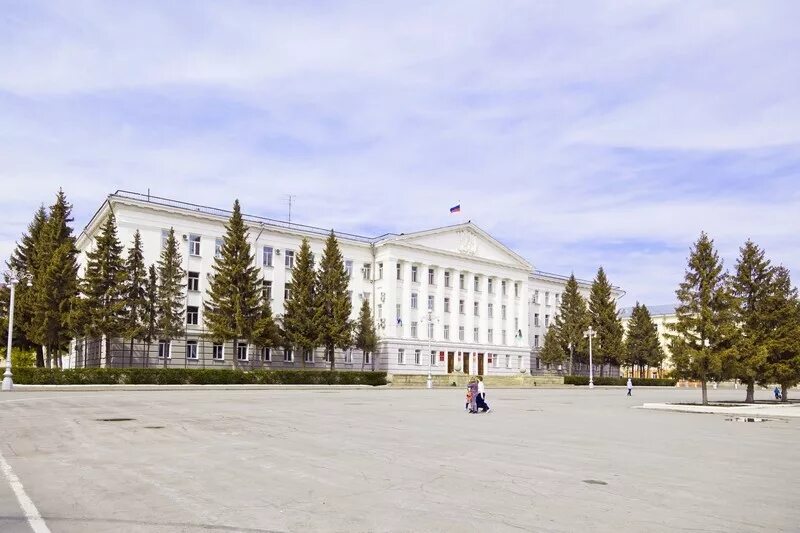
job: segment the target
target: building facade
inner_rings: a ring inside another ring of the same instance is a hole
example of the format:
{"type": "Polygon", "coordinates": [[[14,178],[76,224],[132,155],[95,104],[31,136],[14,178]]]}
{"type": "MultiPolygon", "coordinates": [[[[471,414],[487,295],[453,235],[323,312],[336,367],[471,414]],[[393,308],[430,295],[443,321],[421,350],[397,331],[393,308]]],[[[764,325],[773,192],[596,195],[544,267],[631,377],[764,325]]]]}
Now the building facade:
{"type": "MultiPolygon", "coordinates": [[[[363,354],[356,349],[335,352],[337,368],[383,370],[395,374],[427,374],[429,367],[434,374],[458,373],[507,375],[531,371],[530,320],[532,265],[472,223],[467,223],[407,234],[388,234],[376,238],[336,233],[349,275],[354,321],[364,299],[370,300],[380,344],[375,354],[363,354]]],[[[74,366],[135,366],[281,368],[311,367],[326,368],[330,364],[323,349],[301,354],[285,348],[262,349],[246,344],[216,344],[204,334],[203,301],[230,212],[141,194],[120,191],[109,196],[77,239],[81,269],[107,215],[114,211],[120,240],[127,249],[137,229],[141,235],[146,266],[157,262],[170,228],[175,228],[185,271],[185,331],[180,339],[161,339],[150,346],[114,339],[109,354],[100,339],[76,339],[73,350],[74,366]]],[[[292,267],[302,239],[307,238],[316,259],[320,259],[328,230],[245,215],[251,246],[262,277],[265,297],[270,298],[274,314],[279,317],[291,288],[292,267]]]]}

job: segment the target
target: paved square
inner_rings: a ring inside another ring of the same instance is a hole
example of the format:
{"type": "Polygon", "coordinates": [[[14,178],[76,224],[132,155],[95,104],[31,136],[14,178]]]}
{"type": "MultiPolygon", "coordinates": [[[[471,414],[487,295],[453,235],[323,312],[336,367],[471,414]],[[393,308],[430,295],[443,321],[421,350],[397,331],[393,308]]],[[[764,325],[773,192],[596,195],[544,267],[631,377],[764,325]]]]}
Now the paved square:
{"type": "MultiPolygon", "coordinates": [[[[608,389],[490,390],[487,399],[495,412],[483,415],[465,414],[462,390],[273,390],[118,392],[17,392],[0,396],[0,450],[52,532],[262,531],[797,531],[800,523],[800,419],[752,423],[728,422],[725,416],[648,411],[631,408],[644,402],[699,400],[699,391],[637,388],[629,399],[621,388],[608,389]]],[[[0,478],[0,532],[31,531],[6,478],[0,478]]],[[[743,391],[711,391],[712,400],[743,398],[743,391]]]]}

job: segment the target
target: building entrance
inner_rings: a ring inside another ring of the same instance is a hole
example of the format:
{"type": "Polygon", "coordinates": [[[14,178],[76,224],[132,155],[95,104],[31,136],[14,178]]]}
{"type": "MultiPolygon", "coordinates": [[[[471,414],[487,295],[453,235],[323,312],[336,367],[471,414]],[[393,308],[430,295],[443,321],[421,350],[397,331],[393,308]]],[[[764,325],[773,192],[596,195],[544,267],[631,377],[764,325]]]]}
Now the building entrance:
{"type": "Polygon", "coordinates": [[[448,374],[452,374],[454,370],[454,365],[455,353],[453,352],[448,352],[447,355],[447,372],[448,374]]]}
{"type": "Polygon", "coordinates": [[[481,376],[485,375],[484,374],[484,353],[479,353],[477,354],[478,358],[477,363],[478,369],[477,374],[481,376]]]}
{"type": "Polygon", "coordinates": [[[470,364],[471,354],[468,352],[462,352],[463,364],[463,373],[469,375],[470,373],[470,364]]]}

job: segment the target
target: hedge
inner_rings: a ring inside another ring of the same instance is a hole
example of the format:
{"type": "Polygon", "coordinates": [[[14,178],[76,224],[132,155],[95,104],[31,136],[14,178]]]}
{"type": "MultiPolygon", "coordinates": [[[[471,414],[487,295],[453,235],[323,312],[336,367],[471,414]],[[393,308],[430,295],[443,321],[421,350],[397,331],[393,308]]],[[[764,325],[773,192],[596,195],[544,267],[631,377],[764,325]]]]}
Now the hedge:
{"type": "MultiPolygon", "coordinates": [[[[635,386],[675,386],[677,382],[677,379],[667,378],[662,379],[640,378],[632,378],[632,384],[635,386]]],[[[594,376],[593,381],[594,385],[603,386],[625,386],[627,383],[627,378],[621,377],[598,377],[594,376]]],[[[564,376],[564,383],[570,385],[589,385],[589,376],[564,376]]]]}
{"type": "Polygon", "coordinates": [[[385,372],[336,371],[316,370],[260,370],[246,371],[230,369],[128,368],[92,368],[72,369],[20,368],[13,371],[15,384],[61,385],[112,384],[202,385],[211,384],[283,384],[368,385],[375,386],[387,384],[385,372]]]}

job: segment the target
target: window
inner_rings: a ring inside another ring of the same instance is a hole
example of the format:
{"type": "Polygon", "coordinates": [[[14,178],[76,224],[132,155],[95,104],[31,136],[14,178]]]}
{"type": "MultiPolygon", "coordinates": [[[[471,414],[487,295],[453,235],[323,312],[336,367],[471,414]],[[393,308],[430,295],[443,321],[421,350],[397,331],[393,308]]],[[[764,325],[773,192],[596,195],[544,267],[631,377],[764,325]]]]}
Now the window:
{"type": "Polygon", "coordinates": [[[284,294],[284,300],[289,300],[291,296],[292,287],[292,283],[287,283],[286,285],[285,283],[284,294]]]}
{"type": "Polygon", "coordinates": [[[398,351],[397,360],[398,364],[405,364],[404,351],[404,349],[398,349],[398,351]]]}
{"type": "Polygon", "coordinates": [[[437,361],[436,356],[436,351],[431,350],[430,353],[430,365],[432,366],[436,366],[437,361]]]}
{"type": "Polygon", "coordinates": [[[414,364],[416,365],[420,365],[421,363],[421,351],[420,349],[416,349],[415,351],[414,360],[414,364]]]}
{"type": "Polygon", "coordinates": [[[490,277],[487,281],[487,292],[491,294],[493,293],[493,279],[491,278],[490,277]]]}
{"type": "Polygon", "coordinates": [[[490,303],[488,305],[488,318],[493,318],[493,305],[494,304],[490,303]]]}
{"type": "Polygon", "coordinates": [[[158,358],[171,358],[171,341],[167,340],[159,340],[159,345],[158,358]]]}
{"type": "Polygon", "coordinates": [[[188,280],[187,287],[188,291],[199,291],[199,272],[188,272],[188,280]]]}
{"type": "Polygon", "coordinates": [[[507,294],[507,282],[504,280],[502,280],[501,283],[501,294],[502,296],[506,296],[507,294]]]}
{"type": "Polygon", "coordinates": [[[479,342],[479,328],[477,327],[476,326],[473,330],[473,339],[475,343],[479,342]]]}
{"type": "Polygon", "coordinates": [[[352,364],[353,360],[352,355],[352,349],[348,349],[344,351],[344,362],[350,364],[352,364]]]}
{"type": "Polygon", "coordinates": [[[550,294],[549,292],[545,292],[545,305],[548,306],[550,305],[550,294]]]}
{"type": "Polygon", "coordinates": [[[461,273],[460,275],[459,273],[459,287],[461,290],[465,290],[466,289],[465,278],[465,274],[461,273]]]}
{"type": "Polygon", "coordinates": [[[464,341],[465,339],[465,330],[464,326],[459,326],[459,339],[460,341],[464,341]]]}
{"type": "Polygon", "coordinates": [[[198,306],[187,306],[186,317],[186,323],[190,325],[198,325],[198,306]]]}
{"type": "Polygon", "coordinates": [[[222,343],[213,343],[212,348],[212,359],[217,360],[224,360],[224,347],[222,343]]]}
{"type": "Polygon", "coordinates": [[[427,327],[428,339],[432,339],[434,335],[434,324],[431,322],[430,321],[427,325],[427,327]]]}
{"type": "Polygon", "coordinates": [[[501,318],[502,320],[506,320],[507,318],[507,306],[503,304],[502,306],[501,304],[501,318]]]}
{"type": "Polygon", "coordinates": [[[248,343],[238,342],[237,345],[237,360],[242,361],[248,361],[248,343]]]}
{"type": "Polygon", "coordinates": [[[539,348],[539,339],[540,339],[539,335],[534,335],[534,348],[539,348]]]}
{"type": "Polygon", "coordinates": [[[215,258],[219,258],[222,254],[223,240],[224,239],[218,238],[216,239],[215,240],[215,258]]]}
{"type": "Polygon", "coordinates": [[[522,368],[522,356],[517,356],[517,368],[520,369],[522,368]]]}
{"type": "Polygon", "coordinates": [[[487,342],[489,343],[493,343],[493,329],[488,329],[487,332],[487,342]]]}
{"type": "Polygon", "coordinates": [[[417,329],[418,323],[414,321],[414,322],[411,323],[411,337],[413,338],[417,338],[417,329]]]}
{"type": "Polygon", "coordinates": [[[539,317],[539,313],[534,313],[534,326],[537,327],[540,325],[539,317]]]}
{"type": "Polygon", "coordinates": [[[501,330],[501,344],[506,345],[507,343],[507,337],[506,330],[501,330]]]}
{"type": "Polygon", "coordinates": [[[271,349],[268,347],[263,347],[261,350],[262,359],[266,362],[270,362],[271,360],[271,349]]]}
{"type": "Polygon", "coordinates": [[[519,283],[515,282],[514,285],[514,295],[515,297],[519,297],[519,283]]]}
{"type": "Polygon", "coordinates": [[[291,270],[294,266],[295,252],[291,250],[286,250],[285,253],[285,267],[291,270]]]}
{"type": "Polygon", "coordinates": [[[266,280],[262,280],[262,298],[267,301],[272,300],[272,281],[266,280]]]}
{"type": "Polygon", "coordinates": [[[459,299],[459,313],[463,315],[464,313],[465,315],[465,300],[461,299],[460,301],[459,299]]]}
{"type": "Polygon", "coordinates": [[[365,263],[363,267],[362,268],[362,276],[364,280],[370,280],[371,278],[371,263],[365,263]]]}
{"type": "Polygon", "coordinates": [[[450,288],[451,286],[450,275],[451,275],[449,271],[445,271],[444,274],[444,285],[446,288],[450,288]]]}
{"type": "Polygon", "coordinates": [[[555,306],[559,306],[560,304],[560,296],[562,296],[558,293],[556,293],[555,296],[555,306]]]}
{"type": "Polygon", "coordinates": [[[428,284],[432,286],[435,282],[435,272],[433,268],[429,268],[428,271],[428,284]]]}
{"type": "Polygon", "coordinates": [[[443,328],[443,336],[445,340],[449,340],[450,338],[450,326],[448,325],[444,325],[443,328]]]}
{"type": "Polygon", "coordinates": [[[538,304],[539,302],[539,290],[535,290],[534,292],[533,299],[533,303],[538,304]]]}
{"type": "Polygon", "coordinates": [[[383,316],[382,304],[378,304],[377,307],[377,318],[382,320],[383,316]]]}
{"type": "Polygon", "coordinates": [[[550,316],[549,314],[545,314],[544,321],[544,326],[547,327],[549,326],[550,316]]]}
{"type": "Polygon", "coordinates": [[[186,341],[186,359],[197,359],[197,341],[186,341]]]}
{"type": "Polygon", "coordinates": [[[418,267],[416,266],[412,266],[411,269],[411,274],[412,278],[411,281],[413,282],[417,282],[418,280],[417,276],[418,272],[418,267]]]}
{"type": "Polygon", "coordinates": [[[264,246],[262,253],[262,266],[267,267],[273,267],[273,248],[269,246],[264,246]]]}
{"type": "Polygon", "coordinates": [[[378,263],[378,268],[377,279],[382,279],[383,277],[383,263],[381,262],[382,263],[378,263]]]}
{"type": "MultiPolygon", "coordinates": [[[[303,352],[303,356],[304,362],[309,363],[313,363],[314,359],[314,355],[313,350],[307,349],[306,348],[303,352]]],[[[329,361],[329,354],[327,350],[326,350],[324,359],[325,361],[329,361]]]]}
{"type": "Polygon", "coordinates": [[[474,291],[479,291],[480,289],[480,280],[478,276],[476,274],[473,279],[474,283],[474,291]]]}
{"type": "Polygon", "coordinates": [[[450,299],[449,297],[445,297],[444,300],[444,309],[443,309],[445,313],[449,313],[450,311],[450,299]]]}
{"type": "Polygon", "coordinates": [[[396,304],[396,320],[399,321],[401,320],[402,309],[401,304],[396,304]]]}
{"type": "Polygon", "coordinates": [[[505,364],[506,368],[511,368],[510,363],[510,357],[509,355],[505,355],[505,364]]]}
{"type": "Polygon", "coordinates": [[[294,361],[294,357],[293,350],[290,348],[285,348],[284,351],[284,362],[292,362],[294,361]]]}
{"type": "Polygon", "coordinates": [[[479,316],[479,304],[478,302],[474,302],[473,307],[474,312],[474,316],[479,316]]]}
{"type": "Polygon", "coordinates": [[[162,229],[161,234],[161,249],[165,249],[167,245],[167,241],[169,237],[170,231],[168,230],[162,229]]]}
{"type": "Polygon", "coordinates": [[[401,275],[402,269],[401,265],[402,264],[398,263],[396,265],[396,278],[397,280],[401,280],[402,278],[402,273],[401,275]]]}
{"type": "Polygon", "coordinates": [[[189,255],[196,256],[200,256],[200,246],[201,236],[193,234],[189,236],[189,255]]]}
{"type": "Polygon", "coordinates": [[[433,295],[429,295],[428,298],[428,304],[427,309],[431,311],[435,310],[434,309],[434,297],[433,295]]]}
{"type": "Polygon", "coordinates": [[[364,354],[363,352],[363,361],[365,365],[370,365],[371,363],[371,355],[369,352],[365,352],[364,354]]]}
{"type": "Polygon", "coordinates": [[[491,361],[492,367],[497,367],[498,359],[500,358],[496,355],[498,354],[492,354],[491,357],[491,361]]]}
{"type": "Polygon", "coordinates": [[[347,273],[348,278],[352,278],[353,266],[353,261],[351,260],[345,260],[345,269],[347,273]]]}
{"type": "Polygon", "coordinates": [[[417,300],[418,296],[417,293],[411,293],[411,307],[412,309],[416,309],[417,307],[417,300]]]}

